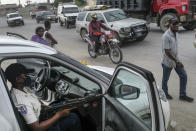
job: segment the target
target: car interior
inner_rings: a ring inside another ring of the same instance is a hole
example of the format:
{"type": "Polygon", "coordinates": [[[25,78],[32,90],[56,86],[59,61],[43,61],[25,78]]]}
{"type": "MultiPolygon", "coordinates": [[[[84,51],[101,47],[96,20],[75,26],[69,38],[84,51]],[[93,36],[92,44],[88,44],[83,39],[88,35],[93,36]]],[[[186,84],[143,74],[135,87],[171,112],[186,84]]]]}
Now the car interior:
{"type": "MultiPolygon", "coordinates": [[[[34,73],[27,74],[27,78],[25,84],[25,90],[29,93],[31,93],[37,97],[41,102],[47,106],[52,107],[48,110],[41,111],[40,121],[48,119],[52,115],[50,114],[55,114],[58,110],[62,110],[64,108],[75,108],[71,112],[75,113],[79,116],[82,126],[82,130],[89,131],[95,131],[101,128],[102,112],[102,108],[101,89],[100,85],[89,78],[70,68],[71,67],[66,67],[54,62],[46,60],[35,58],[25,58],[21,59],[11,59],[5,60],[1,62],[1,68],[3,73],[10,63],[19,63],[23,64],[26,68],[30,69],[34,69],[34,73]]],[[[7,80],[7,86],[11,91],[11,84],[7,80]]],[[[5,78],[6,80],[6,75],[5,78]]]]}

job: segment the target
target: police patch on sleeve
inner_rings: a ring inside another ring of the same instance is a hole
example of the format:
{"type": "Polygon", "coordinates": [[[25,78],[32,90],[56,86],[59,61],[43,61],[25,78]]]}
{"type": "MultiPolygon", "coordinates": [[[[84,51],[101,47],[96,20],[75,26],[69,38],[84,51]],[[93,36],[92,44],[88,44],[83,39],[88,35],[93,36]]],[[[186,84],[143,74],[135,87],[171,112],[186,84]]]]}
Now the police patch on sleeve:
{"type": "Polygon", "coordinates": [[[19,112],[23,115],[27,114],[27,109],[26,105],[21,105],[23,106],[18,107],[19,112]]]}

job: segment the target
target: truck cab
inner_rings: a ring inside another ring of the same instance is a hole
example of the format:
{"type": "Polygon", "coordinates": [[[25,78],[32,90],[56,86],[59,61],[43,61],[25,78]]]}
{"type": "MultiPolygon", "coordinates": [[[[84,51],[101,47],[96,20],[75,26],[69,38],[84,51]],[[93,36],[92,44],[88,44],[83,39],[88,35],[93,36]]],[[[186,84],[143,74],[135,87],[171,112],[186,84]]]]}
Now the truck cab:
{"type": "Polygon", "coordinates": [[[67,29],[68,28],[69,28],[70,25],[75,25],[77,14],[78,16],[79,10],[78,6],[74,5],[69,5],[59,4],[58,8],[58,12],[57,16],[58,14],[58,19],[61,26],[65,25],[67,29]]]}
{"type": "Polygon", "coordinates": [[[168,20],[174,17],[178,18],[180,22],[184,29],[188,30],[192,30],[196,28],[196,0],[97,0],[97,5],[108,5],[115,8],[120,8],[124,11],[130,16],[132,17],[144,19],[148,21],[148,23],[157,23],[157,24],[163,32],[164,31],[168,29],[168,20]]]}
{"type": "Polygon", "coordinates": [[[159,16],[157,20],[158,20],[158,26],[164,31],[167,29],[168,19],[170,19],[174,17],[178,18],[182,25],[184,29],[189,30],[193,30],[196,26],[196,21],[195,17],[196,11],[196,1],[194,0],[175,0],[154,0],[153,3],[153,12],[159,16]]]}

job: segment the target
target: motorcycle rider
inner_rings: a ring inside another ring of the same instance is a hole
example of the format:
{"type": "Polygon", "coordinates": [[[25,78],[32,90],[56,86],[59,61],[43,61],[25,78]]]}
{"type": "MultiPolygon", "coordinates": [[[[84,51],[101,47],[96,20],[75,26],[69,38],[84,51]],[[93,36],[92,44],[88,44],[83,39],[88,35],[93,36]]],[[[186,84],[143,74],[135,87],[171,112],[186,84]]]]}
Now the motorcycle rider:
{"type": "Polygon", "coordinates": [[[103,28],[105,30],[112,30],[110,29],[103,24],[102,22],[96,20],[98,19],[98,18],[96,13],[91,13],[91,16],[92,20],[89,25],[89,35],[92,41],[93,40],[95,43],[95,52],[97,52],[98,48],[100,45],[101,42],[102,47],[106,41],[105,42],[105,37],[106,36],[102,35],[101,28],[103,28]]]}

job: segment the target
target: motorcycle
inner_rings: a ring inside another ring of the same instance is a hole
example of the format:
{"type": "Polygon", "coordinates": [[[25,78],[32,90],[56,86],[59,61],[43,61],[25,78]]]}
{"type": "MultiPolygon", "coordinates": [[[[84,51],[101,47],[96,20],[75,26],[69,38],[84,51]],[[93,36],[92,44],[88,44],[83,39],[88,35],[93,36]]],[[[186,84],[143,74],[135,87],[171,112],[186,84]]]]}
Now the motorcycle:
{"type": "Polygon", "coordinates": [[[102,32],[98,35],[100,35],[101,39],[105,39],[105,41],[104,45],[102,45],[99,43],[96,44],[100,44],[100,45],[97,50],[96,52],[95,49],[95,43],[96,45],[95,41],[93,41],[90,37],[88,33],[85,37],[85,39],[88,43],[88,51],[89,55],[93,58],[97,58],[95,57],[102,55],[108,55],[109,53],[109,57],[111,61],[115,64],[117,64],[121,62],[123,58],[123,55],[121,50],[119,46],[118,45],[119,41],[116,39],[114,35],[116,33],[113,31],[107,31],[104,33],[102,32]]]}

